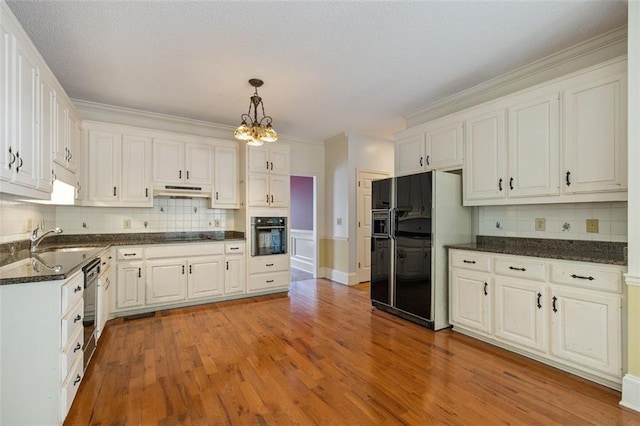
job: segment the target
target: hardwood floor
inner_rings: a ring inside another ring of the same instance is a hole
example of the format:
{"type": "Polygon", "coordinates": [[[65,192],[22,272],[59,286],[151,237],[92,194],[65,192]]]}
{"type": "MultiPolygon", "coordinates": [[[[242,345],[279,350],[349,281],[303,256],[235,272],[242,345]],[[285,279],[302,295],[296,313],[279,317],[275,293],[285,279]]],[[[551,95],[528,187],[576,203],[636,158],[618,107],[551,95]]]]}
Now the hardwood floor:
{"type": "Polygon", "coordinates": [[[368,284],[348,287],[322,280],[294,282],[288,296],[271,296],[158,312],[155,317],[126,321],[119,319],[109,322],[65,423],[69,425],[120,424],[139,425],[204,424],[332,424],[462,424],[574,424],[587,425],[640,424],[640,414],[619,406],[620,393],[545,365],[448,330],[433,332],[370,307],[368,284]]]}

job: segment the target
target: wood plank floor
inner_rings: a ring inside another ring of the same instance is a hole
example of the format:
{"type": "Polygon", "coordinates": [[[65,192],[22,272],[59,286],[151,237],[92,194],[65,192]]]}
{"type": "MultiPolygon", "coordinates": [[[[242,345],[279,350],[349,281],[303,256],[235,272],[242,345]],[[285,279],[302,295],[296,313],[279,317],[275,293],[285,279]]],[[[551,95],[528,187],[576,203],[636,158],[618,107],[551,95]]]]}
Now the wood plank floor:
{"type": "Polygon", "coordinates": [[[130,321],[114,320],[109,323],[65,423],[69,425],[120,425],[223,424],[250,425],[323,424],[328,425],[401,424],[419,425],[430,424],[484,425],[491,424],[597,425],[640,424],[640,414],[619,406],[620,393],[561,371],[448,330],[433,332],[370,307],[367,283],[349,288],[323,279],[294,282],[288,296],[269,296],[160,312],[154,317],[130,321]]]}

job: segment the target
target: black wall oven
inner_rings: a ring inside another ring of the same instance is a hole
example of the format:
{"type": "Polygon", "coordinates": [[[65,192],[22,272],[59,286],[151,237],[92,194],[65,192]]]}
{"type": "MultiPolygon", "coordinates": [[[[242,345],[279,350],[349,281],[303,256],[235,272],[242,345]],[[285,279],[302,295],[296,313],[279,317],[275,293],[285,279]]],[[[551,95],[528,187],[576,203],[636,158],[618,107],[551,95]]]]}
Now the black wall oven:
{"type": "Polygon", "coordinates": [[[257,256],[283,254],[287,253],[287,217],[251,217],[251,256],[257,256]]]}

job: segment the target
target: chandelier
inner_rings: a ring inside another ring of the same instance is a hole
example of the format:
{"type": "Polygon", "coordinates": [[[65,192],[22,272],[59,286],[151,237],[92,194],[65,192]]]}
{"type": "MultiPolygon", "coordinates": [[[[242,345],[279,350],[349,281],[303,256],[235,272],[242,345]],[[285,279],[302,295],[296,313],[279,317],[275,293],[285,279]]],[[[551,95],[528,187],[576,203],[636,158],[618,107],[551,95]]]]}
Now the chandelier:
{"type": "Polygon", "coordinates": [[[250,79],[249,84],[255,88],[254,95],[250,98],[249,111],[245,114],[241,114],[242,123],[234,132],[234,137],[245,142],[251,146],[261,146],[265,142],[269,143],[277,141],[278,136],[271,124],[273,118],[265,115],[262,99],[258,94],[257,88],[263,85],[263,81],[259,79],[250,79]],[[262,108],[262,118],[258,121],[258,107],[262,108]],[[252,105],[253,107],[253,118],[251,115],[252,105]]]}

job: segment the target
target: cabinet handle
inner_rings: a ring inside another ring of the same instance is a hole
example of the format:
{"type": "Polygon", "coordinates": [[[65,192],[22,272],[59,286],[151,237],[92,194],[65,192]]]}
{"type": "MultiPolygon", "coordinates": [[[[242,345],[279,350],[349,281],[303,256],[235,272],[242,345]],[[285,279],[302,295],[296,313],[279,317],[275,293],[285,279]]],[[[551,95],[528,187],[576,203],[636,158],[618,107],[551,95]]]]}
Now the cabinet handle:
{"type": "Polygon", "coordinates": [[[81,376],[78,374],[76,377],[76,378],[73,383],[74,386],[78,384],[81,380],[81,376]]]}
{"type": "Polygon", "coordinates": [[[510,186],[510,190],[513,190],[514,189],[513,185],[514,179],[513,177],[510,177],[509,186],[510,186]]]}
{"type": "Polygon", "coordinates": [[[271,164],[270,170],[273,170],[273,162],[269,163],[271,164]]]}
{"type": "Polygon", "coordinates": [[[266,202],[269,203],[269,194],[266,194],[266,202]]]}
{"type": "Polygon", "coordinates": [[[230,250],[239,250],[239,247],[230,247],[230,250]]]}
{"type": "Polygon", "coordinates": [[[266,283],[272,283],[275,281],[273,280],[266,280],[266,283]]]}
{"type": "Polygon", "coordinates": [[[8,150],[10,157],[11,155],[11,159],[8,165],[9,170],[11,170],[11,167],[16,160],[16,156],[13,154],[12,149],[10,146],[8,150]]]}
{"type": "Polygon", "coordinates": [[[145,188],[145,197],[148,197],[149,196],[148,192],[148,188],[145,188]]]}
{"type": "Polygon", "coordinates": [[[503,179],[501,178],[500,178],[498,183],[498,187],[500,192],[503,190],[502,183],[503,183],[503,179]]]}
{"type": "Polygon", "coordinates": [[[226,265],[226,270],[229,270],[229,263],[227,260],[226,265]]]}
{"type": "Polygon", "coordinates": [[[82,287],[81,286],[77,286],[74,290],[74,293],[76,293],[80,291],[82,291],[82,287]]]}
{"type": "Polygon", "coordinates": [[[426,157],[426,164],[427,166],[430,165],[430,157],[428,154],[426,157]]]}
{"type": "Polygon", "coordinates": [[[270,267],[275,265],[272,263],[268,263],[270,264],[265,264],[266,267],[270,267]]]}
{"type": "Polygon", "coordinates": [[[82,320],[82,316],[79,314],[78,313],[76,317],[75,317],[73,322],[76,323],[81,320],[82,320]]]}
{"type": "Polygon", "coordinates": [[[269,161],[266,161],[266,170],[269,170],[269,161]]]}
{"type": "Polygon", "coordinates": [[[182,265],[182,275],[186,274],[185,273],[185,267],[186,266],[182,265]]]}
{"type": "Polygon", "coordinates": [[[51,172],[52,176],[52,184],[57,178],[57,177],[53,169],[52,170],[51,172]]]}
{"type": "Polygon", "coordinates": [[[76,347],[73,350],[74,353],[81,349],[82,347],[80,343],[77,343],[76,347]]]}
{"type": "Polygon", "coordinates": [[[192,266],[190,263],[189,268],[189,274],[192,274],[192,266]]]}
{"type": "Polygon", "coordinates": [[[271,195],[271,203],[275,202],[274,201],[274,197],[275,196],[271,195]]]}
{"type": "Polygon", "coordinates": [[[537,293],[537,308],[540,309],[542,308],[541,301],[541,297],[542,297],[541,293],[537,293]]]}
{"type": "Polygon", "coordinates": [[[80,182],[77,182],[77,186],[78,192],[80,192],[82,188],[82,184],[81,186],[80,182]]]}
{"type": "Polygon", "coordinates": [[[569,186],[571,185],[570,177],[571,173],[572,172],[568,171],[566,173],[566,185],[569,186]]]}
{"type": "Polygon", "coordinates": [[[423,157],[421,156],[419,161],[420,165],[420,167],[423,167],[423,157]]]}
{"type": "Polygon", "coordinates": [[[190,175],[188,170],[187,172],[186,170],[186,175],[187,181],[189,179],[189,175],[190,175]]]}
{"type": "Polygon", "coordinates": [[[215,199],[218,200],[218,191],[216,191],[215,195],[215,199]]]}
{"type": "Polygon", "coordinates": [[[574,274],[572,274],[571,277],[575,279],[579,279],[593,281],[594,279],[594,277],[590,276],[582,276],[574,274]]]}
{"type": "Polygon", "coordinates": [[[488,290],[487,292],[488,287],[488,283],[486,281],[484,284],[484,294],[485,296],[488,295],[488,290]]]}
{"type": "Polygon", "coordinates": [[[123,256],[126,257],[132,256],[136,256],[136,253],[124,253],[123,256]]]}
{"type": "Polygon", "coordinates": [[[16,158],[19,163],[16,168],[16,173],[18,173],[20,168],[22,167],[23,163],[23,161],[19,154],[19,152],[16,153],[16,158]]]}
{"type": "Polygon", "coordinates": [[[117,188],[115,185],[113,188],[113,196],[116,196],[117,194],[117,188]]]}
{"type": "Polygon", "coordinates": [[[182,172],[183,171],[179,170],[179,179],[182,179],[182,172]]]}
{"type": "Polygon", "coordinates": [[[138,268],[138,277],[141,278],[141,268],[138,268]]]}
{"type": "Polygon", "coordinates": [[[556,311],[557,313],[556,301],[557,303],[557,297],[554,296],[552,299],[552,306],[554,314],[556,311]]]}
{"type": "Polygon", "coordinates": [[[463,259],[463,263],[471,264],[475,264],[477,262],[475,261],[470,261],[465,259],[464,261],[463,259]]]}
{"type": "Polygon", "coordinates": [[[509,268],[510,270],[519,271],[525,272],[527,270],[524,268],[520,268],[509,266],[509,268]]]}
{"type": "Polygon", "coordinates": [[[68,160],[66,161],[70,161],[71,160],[73,156],[72,157],[72,153],[69,149],[68,154],[68,160]]]}

